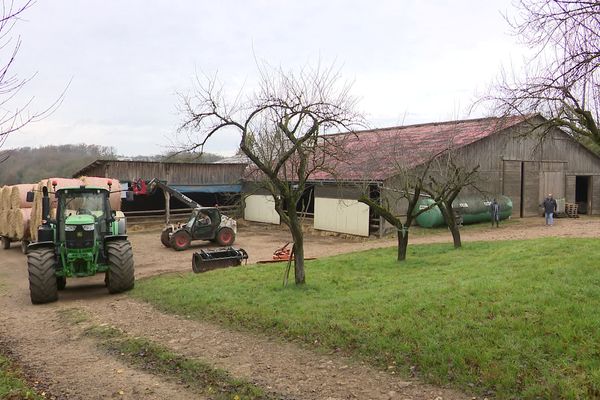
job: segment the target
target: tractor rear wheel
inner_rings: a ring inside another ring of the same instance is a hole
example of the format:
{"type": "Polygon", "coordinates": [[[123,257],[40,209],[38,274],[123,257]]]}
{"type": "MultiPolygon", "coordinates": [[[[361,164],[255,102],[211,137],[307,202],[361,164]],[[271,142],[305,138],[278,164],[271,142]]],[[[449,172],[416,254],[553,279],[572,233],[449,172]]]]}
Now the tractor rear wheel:
{"type": "Polygon", "coordinates": [[[58,295],[57,280],[55,274],[55,266],[54,249],[50,248],[38,248],[28,252],[27,257],[29,278],[30,294],[32,304],[40,304],[52,302],[58,300],[58,295]]]}
{"type": "Polygon", "coordinates": [[[172,229],[171,228],[167,228],[163,230],[161,234],[161,243],[166,247],[170,247],[170,239],[169,235],[172,231],[172,229]]]}
{"type": "Polygon", "coordinates": [[[191,237],[185,230],[181,230],[176,232],[171,236],[170,241],[170,245],[174,250],[179,251],[185,250],[189,248],[191,241],[191,237]]]}
{"type": "Polygon", "coordinates": [[[235,239],[235,235],[234,231],[230,228],[226,227],[222,227],[217,233],[216,238],[217,243],[222,246],[230,246],[234,243],[235,239]]]}
{"type": "Polygon", "coordinates": [[[120,293],[134,288],[134,266],[133,253],[130,242],[126,240],[117,240],[106,243],[106,248],[108,256],[109,267],[106,276],[108,290],[110,294],[120,293]]]}

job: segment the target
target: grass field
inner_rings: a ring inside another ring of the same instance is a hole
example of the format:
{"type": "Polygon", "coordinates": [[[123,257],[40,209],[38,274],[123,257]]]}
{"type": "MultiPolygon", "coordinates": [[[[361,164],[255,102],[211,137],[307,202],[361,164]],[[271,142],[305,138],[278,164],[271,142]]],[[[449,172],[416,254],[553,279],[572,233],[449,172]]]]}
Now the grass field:
{"type": "Polygon", "coordinates": [[[402,264],[395,262],[395,248],[343,255],[309,262],[307,266],[307,286],[300,288],[281,287],[283,265],[252,266],[215,271],[206,274],[162,276],[137,282],[133,295],[167,311],[203,320],[207,319],[237,328],[269,333],[312,344],[327,350],[337,348],[386,370],[392,365],[399,374],[408,375],[411,369],[423,380],[437,384],[449,384],[469,392],[505,398],[600,398],[600,241],[591,239],[538,239],[540,240],[469,243],[457,252],[449,245],[410,246],[408,261],[402,264]]]}
{"type": "Polygon", "coordinates": [[[34,400],[43,399],[34,390],[29,387],[18,371],[9,359],[0,354],[0,399],[30,399],[34,400]]]}

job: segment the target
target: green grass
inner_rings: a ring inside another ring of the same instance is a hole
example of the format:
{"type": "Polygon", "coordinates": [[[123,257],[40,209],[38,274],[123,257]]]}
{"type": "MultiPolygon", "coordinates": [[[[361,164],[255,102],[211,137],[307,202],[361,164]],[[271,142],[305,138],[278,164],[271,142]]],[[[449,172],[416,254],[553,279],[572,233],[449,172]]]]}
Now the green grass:
{"type": "Polygon", "coordinates": [[[12,400],[21,399],[26,399],[39,400],[43,398],[38,395],[36,391],[29,386],[16,367],[11,362],[9,359],[0,354],[0,399],[8,399],[12,400]]]}
{"type": "Polygon", "coordinates": [[[600,397],[600,241],[591,239],[545,239],[538,240],[470,243],[456,252],[447,244],[410,246],[408,261],[402,264],[395,262],[395,248],[374,250],[316,260],[307,264],[307,286],[282,288],[282,264],[225,269],[203,274],[167,275],[138,281],[132,294],[166,311],[201,320],[207,319],[238,328],[270,333],[316,345],[325,350],[339,349],[387,370],[392,369],[403,375],[416,372],[418,377],[435,384],[449,384],[469,392],[506,398],[583,398],[600,397]]]}
{"type": "Polygon", "coordinates": [[[225,371],[214,368],[197,360],[186,358],[171,351],[165,347],[143,338],[129,336],[123,332],[113,327],[107,326],[92,325],[85,330],[85,335],[97,339],[99,346],[135,367],[154,374],[174,378],[188,386],[216,400],[245,400],[274,399],[260,388],[246,381],[233,378],[225,371]]]}

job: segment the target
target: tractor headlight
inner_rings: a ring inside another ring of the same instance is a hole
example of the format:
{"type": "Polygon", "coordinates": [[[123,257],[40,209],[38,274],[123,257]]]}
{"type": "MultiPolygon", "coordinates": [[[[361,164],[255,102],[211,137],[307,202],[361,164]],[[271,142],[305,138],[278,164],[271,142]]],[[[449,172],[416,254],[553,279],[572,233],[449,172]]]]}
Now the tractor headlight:
{"type": "Polygon", "coordinates": [[[65,225],[65,231],[70,232],[72,232],[76,230],[76,225],[65,225]]]}
{"type": "Polygon", "coordinates": [[[82,225],[84,231],[93,231],[95,229],[95,225],[93,224],[82,225]]]}

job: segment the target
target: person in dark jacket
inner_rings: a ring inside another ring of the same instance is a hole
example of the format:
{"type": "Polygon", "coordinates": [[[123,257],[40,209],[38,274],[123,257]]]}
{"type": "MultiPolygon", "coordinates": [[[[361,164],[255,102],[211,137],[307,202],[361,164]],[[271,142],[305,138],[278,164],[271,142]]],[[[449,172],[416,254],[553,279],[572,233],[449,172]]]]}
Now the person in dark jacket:
{"type": "Polygon", "coordinates": [[[549,226],[553,226],[553,216],[557,209],[557,204],[555,199],[553,199],[552,195],[550,192],[546,198],[545,198],[543,203],[542,205],[544,209],[546,225],[549,226]]]}
{"type": "Polygon", "coordinates": [[[498,226],[499,228],[500,212],[500,207],[496,199],[493,199],[493,201],[490,205],[490,210],[492,226],[493,228],[495,222],[497,228],[498,226]]]}

